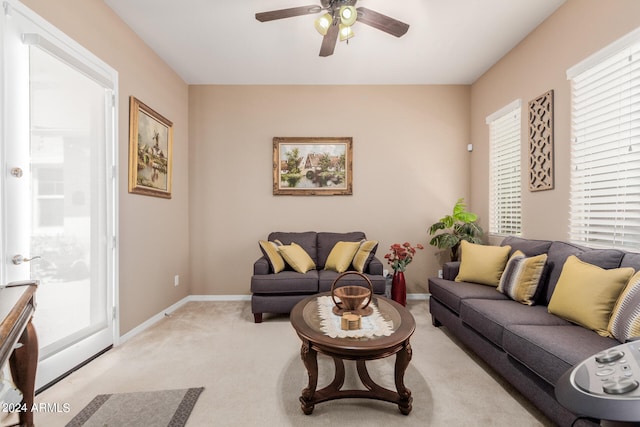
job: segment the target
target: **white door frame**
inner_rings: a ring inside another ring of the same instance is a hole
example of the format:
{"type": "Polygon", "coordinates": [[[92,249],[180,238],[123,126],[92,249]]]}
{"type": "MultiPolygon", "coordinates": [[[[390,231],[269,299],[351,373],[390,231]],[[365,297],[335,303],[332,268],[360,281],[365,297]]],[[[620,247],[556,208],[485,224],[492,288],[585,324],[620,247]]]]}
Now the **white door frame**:
{"type": "MultiPolygon", "coordinates": [[[[8,58],[18,51],[16,40],[16,28],[20,29],[23,43],[36,44],[112,91],[107,111],[112,112],[111,125],[107,130],[108,175],[107,220],[107,236],[112,236],[108,242],[107,269],[108,304],[113,308],[109,321],[111,332],[110,342],[117,346],[119,339],[118,266],[118,160],[118,74],[114,69],[25,6],[17,0],[1,0],[0,21],[0,92],[0,161],[2,168],[0,175],[0,232],[3,237],[0,247],[0,287],[11,281],[29,278],[29,266],[7,266],[15,252],[30,256],[38,254],[28,254],[29,247],[7,247],[7,241],[26,240],[15,223],[9,224],[4,212],[8,202],[16,197],[16,179],[10,174],[13,167],[29,167],[29,158],[8,158],[8,146],[14,138],[29,141],[29,116],[17,118],[14,112],[28,107],[29,97],[15,92],[19,89],[7,83],[8,79],[17,80],[29,79],[28,68],[7,72],[14,74],[10,76],[5,72],[10,64],[8,58]],[[13,179],[11,186],[6,183],[13,179]]],[[[45,378],[37,376],[36,389],[46,385],[58,377],[45,378]]],[[[85,361],[79,355],[71,354],[70,359],[73,367],[85,361]]],[[[18,191],[29,190],[29,180],[25,178],[18,191]]],[[[48,362],[56,365],[60,361],[52,360],[48,362]]]]}

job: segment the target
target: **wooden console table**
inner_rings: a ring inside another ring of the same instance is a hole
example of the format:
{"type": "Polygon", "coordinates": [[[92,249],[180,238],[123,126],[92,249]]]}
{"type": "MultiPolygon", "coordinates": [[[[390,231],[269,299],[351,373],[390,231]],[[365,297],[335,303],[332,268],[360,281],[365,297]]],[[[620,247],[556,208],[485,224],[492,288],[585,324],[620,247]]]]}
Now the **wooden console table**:
{"type": "Polygon", "coordinates": [[[1,367],[5,365],[8,359],[13,380],[16,386],[23,394],[23,406],[26,410],[19,413],[20,427],[33,427],[33,414],[31,410],[34,402],[35,380],[38,357],[38,345],[36,333],[31,321],[35,308],[35,293],[38,285],[37,281],[13,282],[8,286],[0,289],[0,357],[1,367]]]}

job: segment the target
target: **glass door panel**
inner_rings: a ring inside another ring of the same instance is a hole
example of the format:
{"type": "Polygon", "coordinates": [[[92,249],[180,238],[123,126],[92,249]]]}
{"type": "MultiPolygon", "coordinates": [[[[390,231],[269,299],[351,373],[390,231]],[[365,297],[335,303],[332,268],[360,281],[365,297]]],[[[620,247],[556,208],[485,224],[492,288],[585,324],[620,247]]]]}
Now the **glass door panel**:
{"type": "Polygon", "coordinates": [[[34,320],[40,343],[41,358],[45,358],[107,326],[106,245],[106,221],[100,220],[104,215],[106,193],[105,176],[105,88],[59,59],[37,47],[31,45],[29,54],[30,70],[30,137],[32,226],[30,254],[41,257],[30,262],[31,278],[40,280],[37,311],[34,320]]]}

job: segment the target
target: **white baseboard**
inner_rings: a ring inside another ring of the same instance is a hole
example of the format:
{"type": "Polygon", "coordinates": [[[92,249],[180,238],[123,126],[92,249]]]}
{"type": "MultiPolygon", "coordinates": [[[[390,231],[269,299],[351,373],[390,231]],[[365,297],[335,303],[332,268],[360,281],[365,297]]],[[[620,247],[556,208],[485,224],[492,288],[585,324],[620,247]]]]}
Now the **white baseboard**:
{"type": "Polygon", "coordinates": [[[427,300],[430,298],[430,294],[428,293],[408,293],[407,296],[407,300],[427,300]]]}
{"type": "Polygon", "coordinates": [[[169,315],[188,302],[197,301],[250,301],[251,297],[250,295],[190,295],[180,300],[161,312],[153,316],[120,337],[118,341],[113,345],[116,346],[122,344],[150,327],[165,317],[169,315]]]}
{"type": "Polygon", "coordinates": [[[251,301],[251,295],[191,295],[185,298],[189,301],[251,301]]]}
{"type": "MultiPolygon", "coordinates": [[[[251,301],[251,295],[189,295],[180,300],[161,312],[148,319],[119,338],[118,342],[114,343],[114,346],[120,345],[152,326],[156,323],[172,313],[185,304],[189,302],[200,301],[221,302],[228,301],[251,301]]],[[[431,294],[419,293],[410,293],[406,295],[408,300],[428,300],[430,295],[431,294]]]]}
{"type": "Polygon", "coordinates": [[[125,334],[119,337],[118,342],[114,343],[114,346],[120,345],[142,332],[156,323],[179,308],[187,302],[189,297],[185,297],[161,312],[153,316],[131,330],[125,334]]]}

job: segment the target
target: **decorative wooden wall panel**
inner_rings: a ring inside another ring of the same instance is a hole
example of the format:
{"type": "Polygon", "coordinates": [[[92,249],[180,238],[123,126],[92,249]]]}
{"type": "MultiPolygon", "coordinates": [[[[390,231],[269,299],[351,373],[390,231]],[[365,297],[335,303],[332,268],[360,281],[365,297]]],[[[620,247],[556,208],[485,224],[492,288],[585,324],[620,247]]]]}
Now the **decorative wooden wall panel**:
{"type": "Polygon", "coordinates": [[[535,191],[549,190],[554,188],[553,129],[553,89],[529,102],[529,112],[528,116],[529,126],[529,191],[535,191]]]}

